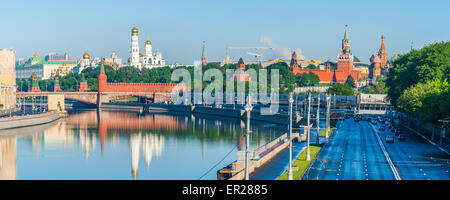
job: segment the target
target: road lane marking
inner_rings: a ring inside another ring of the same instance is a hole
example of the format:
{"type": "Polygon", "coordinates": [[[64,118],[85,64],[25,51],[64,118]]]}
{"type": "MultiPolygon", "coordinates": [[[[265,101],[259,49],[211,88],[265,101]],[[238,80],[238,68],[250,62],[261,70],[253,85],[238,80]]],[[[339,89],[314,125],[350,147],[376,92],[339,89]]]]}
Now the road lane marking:
{"type": "Polygon", "coordinates": [[[393,173],[396,180],[402,180],[399,174],[390,157],[388,152],[386,150],[383,143],[382,142],[376,130],[372,124],[368,124],[372,127],[373,132],[374,130],[374,134],[376,137],[378,142],[389,165],[393,173]]]}

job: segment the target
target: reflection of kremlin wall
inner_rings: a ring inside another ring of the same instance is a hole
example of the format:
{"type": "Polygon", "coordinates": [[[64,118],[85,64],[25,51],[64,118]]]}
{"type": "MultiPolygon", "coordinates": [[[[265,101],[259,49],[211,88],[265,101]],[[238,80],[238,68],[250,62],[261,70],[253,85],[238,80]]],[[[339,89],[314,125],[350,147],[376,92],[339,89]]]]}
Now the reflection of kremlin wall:
{"type": "Polygon", "coordinates": [[[0,137],[0,180],[13,180],[17,179],[17,161],[16,142],[16,138],[15,136],[11,136],[9,137],[0,137]]]}
{"type": "MultiPolygon", "coordinates": [[[[164,115],[139,115],[138,113],[124,112],[108,112],[100,111],[99,116],[101,120],[101,123],[106,125],[109,130],[138,130],[142,129],[147,130],[162,130],[171,129],[184,130],[187,126],[186,124],[178,122],[174,116],[164,115]]],[[[68,125],[75,125],[80,124],[80,127],[98,126],[99,120],[96,111],[86,111],[86,112],[71,114],[71,116],[65,120],[68,125]]]]}

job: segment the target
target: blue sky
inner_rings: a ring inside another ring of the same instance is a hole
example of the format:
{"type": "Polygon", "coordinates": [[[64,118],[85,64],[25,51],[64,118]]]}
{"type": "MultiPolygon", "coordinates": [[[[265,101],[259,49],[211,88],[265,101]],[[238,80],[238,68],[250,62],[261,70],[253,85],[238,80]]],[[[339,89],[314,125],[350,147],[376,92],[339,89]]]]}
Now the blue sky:
{"type": "MultiPolygon", "coordinates": [[[[319,1],[281,0],[214,0],[178,0],[152,1],[126,0],[94,0],[60,1],[54,0],[28,1],[20,0],[0,2],[0,48],[15,48],[18,58],[28,58],[36,52],[43,56],[49,52],[70,53],[73,59],[79,59],[86,49],[94,57],[109,56],[113,51],[125,60],[129,57],[130,41],[130,30],[135,22],[139,30],[141,51],[146,39],[151,39],[154,49],[159,48],[168,64],[177,61],[186,64],[192,64],[194,60],[200,60],[202,41],[206,40],[208,61],[220,61],[224,58],[226,46],[265,46],[259,42],[261,37],[271,40],[274,46],[289,50],[301,49],[305,58],[323,60],[330,59],[336,62],[345,28],[345,24],[349,24],[349,34],[353,54],[367,63],[370,56],[379,49],[381,33],[386,36],[386,47],[390,57],[394,52],[403,53],[409,51],[412,40],[416,49],[430,43],[450,40],[450,1],[446,0],[423,1],[403,0],[391,1],[387,0],[367,1],[339,1],[323,0],[319,1]]],[[[236,60],[241,56],[250,61],[255,60],[243,51],[231,51],[232,59],[236,60]]],[[[282,55],[266,51],[266,58],[275,58],[282,55]]]]}

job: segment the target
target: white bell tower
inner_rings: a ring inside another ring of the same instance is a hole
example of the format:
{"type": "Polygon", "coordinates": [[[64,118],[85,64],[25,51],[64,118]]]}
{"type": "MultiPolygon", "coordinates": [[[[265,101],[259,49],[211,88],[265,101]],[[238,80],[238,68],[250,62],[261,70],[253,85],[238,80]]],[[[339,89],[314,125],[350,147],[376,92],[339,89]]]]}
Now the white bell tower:
{"type": "Polygon", "coordinates": [[[130,65],[133,66],[140,68],[141,68],[140,57],[139,47],[138,34],[138,29],[134,26],[131,32],[132,37],[131,38],[131,60],[130,65]]]}

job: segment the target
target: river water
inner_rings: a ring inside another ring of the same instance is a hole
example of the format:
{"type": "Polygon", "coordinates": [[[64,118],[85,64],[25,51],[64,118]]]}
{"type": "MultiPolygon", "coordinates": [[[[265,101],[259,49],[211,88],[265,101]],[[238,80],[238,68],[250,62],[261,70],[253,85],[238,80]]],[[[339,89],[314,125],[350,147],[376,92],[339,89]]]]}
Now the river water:
{"type": "MultiPolygon", "coordinates": [[[[245,129],[245,122],[239,119],[227,118],[214,118],[198,115],[158,113],[109,112],[93,110],[85,111],[71,111],[68,118],[47,124],[30,127],[0,131],[0,179],[37,179],[41,180],[58,179],[65,179],[74,180],[81,179],[116,180],[138,179],[153,180],[189,180],[206,179],[215,180],[217,170],[229,164],[237,159],[237,150],[245,148],[245,139],[243,134],[245,129]]],[[[253,131],[250,142],[251,149],[264,144],[281,135],[287,127],[264,122],[252,121],[251,126],[253,131]]]]}

